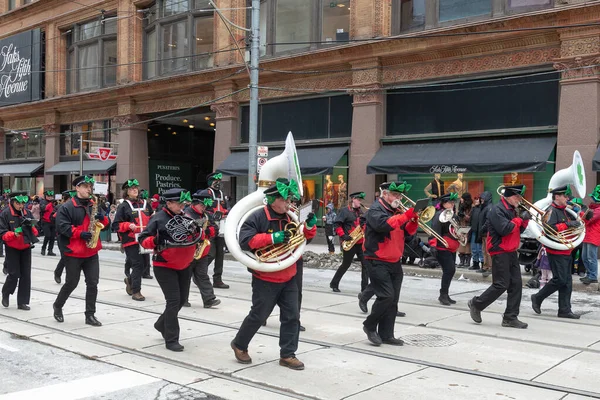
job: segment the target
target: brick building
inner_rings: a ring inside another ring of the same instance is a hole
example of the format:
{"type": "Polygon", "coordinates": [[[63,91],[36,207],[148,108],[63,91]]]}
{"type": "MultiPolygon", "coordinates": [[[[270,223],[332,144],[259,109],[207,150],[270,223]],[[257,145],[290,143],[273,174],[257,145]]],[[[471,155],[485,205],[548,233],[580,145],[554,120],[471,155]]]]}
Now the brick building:
{"type": "MultiPolygon", "coordinates": [[[[381,180],[397,177],[413,181],[417,199],[437,171],[447,183],[478,194],[482,189],[494,192],[499,184],[518,180],[533,186],[532,197],[544,196],[548,180],[556,168],[568,166],[576,148],[585,158],[588,189],[598,180],[592,164],[599,140],[600,1],[554,0],[262,0],[261,9],[260,143],[269,146],[270,155],[277,154],[288,131],[295,132],[308,197],[343,205],[347,193],[363,189],[371,198],[381,180]]],[[[113,161],[84,160],[83,170],[110,184],[113,193],[128,177],[135,177],[154,193],[174,185],[195,189],[205,185],[205,175],[215,169],[223,170],[233,197],[245,195],[248,127],[248,74],[242,61],[246,55],[246,33],[227,23],[211,10],[207,0],[77,0],[0,0],[0,148],[0,169],[4,187],[40,192],[45,188],[66,189],[72,174],[79,170],[79,152],[94,153],[98,147],[110,147],[119,156],[113,161]]],[[[224,17],[239,26],[250,25],[247,0],[217,0],[224,17]]]]}

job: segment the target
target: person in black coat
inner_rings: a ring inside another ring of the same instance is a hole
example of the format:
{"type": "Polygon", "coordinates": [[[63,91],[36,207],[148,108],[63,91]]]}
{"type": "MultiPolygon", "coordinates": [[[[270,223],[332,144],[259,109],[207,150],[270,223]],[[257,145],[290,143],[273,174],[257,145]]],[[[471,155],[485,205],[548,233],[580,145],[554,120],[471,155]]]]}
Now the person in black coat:
{"type": "Polygon", "coordinates": [[[473,206],[471,214],[471,247],[473,259],[473,265],[468,269],[476,271],[480,269],[480,265],[483,264],[484,258],[483,260],[482,244],[481,239],[479,235],[479,224],[481,216],[481,211],[480,198],[476,196],[473,200],[473,206]]]}
{"type": "MultiPolygon", "coordinates": [[[[57,284],[61,283],[62,274],[65,267],[65,262],[64,255],[59,245],[58,247],[61,257],[54,271],[54,279],[57,284]]],[[[57,205],[54,209],[54,214],[52,218],[55,224],[56,222],[56,216],[61,207],[71,198],[76,195],[76,191],[68,191],[70,190],[62,192],[62,203],[57,205]]]]}
{"type": "Polygon", "coordinates": [[[51,219],[54,212],[54,190],[46,190],[44,193],[44,198],[40,202],[40,217],[43,228],[44,236],[44,240],[41,251],[41,255],[46,255],[46,248],[48,251],[47,256],[57,256],[53,251],[56,235],[56,231],[54,221],[51,219]]]}
{"type": "Polygon", "coordinates": [[[478,227],[478,234],[475,241],[482,243],[483,263],[477,272],[484,273],[484,277],[488,277],[491,272],[492,262],[491,257],[487,248],[487,240],[488,234],[487,217],[492,205],[492,194],[488,191],[484,191],[480,196],[480,213],[478,227]]]}

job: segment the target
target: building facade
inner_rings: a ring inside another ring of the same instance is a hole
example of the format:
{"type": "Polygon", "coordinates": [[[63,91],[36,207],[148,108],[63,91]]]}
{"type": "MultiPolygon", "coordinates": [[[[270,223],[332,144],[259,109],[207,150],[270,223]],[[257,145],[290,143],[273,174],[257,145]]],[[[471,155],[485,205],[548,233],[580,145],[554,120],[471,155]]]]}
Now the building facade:
{"type": "MultiPolygon", "coordinates": [[[[533,199],[544,197],[551,174],[571,164],[574,149],[582,152],[589,189],[598,182],[593,161],[599,142],[600,1],[558,0],[261,0],[261,38],[259,144],[269,146],[269,156],[279,154],[288,131],[295,133],[307,200],[343,207],[348,193],[364,190],[372,200],[379,183],[394,177],[413,182],[414,199],[420,197],[435,173],[440,173],[447,190],[479,192],[514,182],[527,183],[533,199]]],[[[246,66],[248,34],[238,27],[249,26],[249,0],[217,0],[222,16],[214,12],[206,0],[79,0],[0,0],[0,169],[4,186],[39,193],[44,189],[67,190],[71,177],[81,169],[107,184],[113,193],[130,177],[135,177],[154,194],[174,186],[202,188],[207,174],[217,169],[224,173],[227,189],[235,199],[247,192],[249,78],[246,66]],[[105,147],[117,158],[105,161],[97,159],[105,147]]]]}

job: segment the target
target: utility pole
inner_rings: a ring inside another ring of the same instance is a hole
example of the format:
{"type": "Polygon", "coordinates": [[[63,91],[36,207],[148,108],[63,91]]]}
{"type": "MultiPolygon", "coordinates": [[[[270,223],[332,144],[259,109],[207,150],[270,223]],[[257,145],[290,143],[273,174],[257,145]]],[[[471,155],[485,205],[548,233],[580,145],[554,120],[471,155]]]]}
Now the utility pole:
{"type": "Polygon", "coordinates": [[[254,181],[254,177],[257,169],[257,148],[258,126],[258,109],[259,105],[258,92],[259,72],[260,34],[260,0],[252,0],[251,36],[250,67],[250,81],[249,138],[249,155],[248,178],[248,193],[256,192],[256,185],[254,181]]]}

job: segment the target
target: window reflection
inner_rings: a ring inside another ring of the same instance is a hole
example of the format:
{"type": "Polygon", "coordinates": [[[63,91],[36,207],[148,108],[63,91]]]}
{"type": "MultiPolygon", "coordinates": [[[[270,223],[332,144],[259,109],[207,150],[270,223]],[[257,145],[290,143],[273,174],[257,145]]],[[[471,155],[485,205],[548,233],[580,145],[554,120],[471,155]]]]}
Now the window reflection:
{"type": "Polygon", "coordinates": [[[323,1],[322,41],[328,42],[333,41],[343,41],[349,39],[350,17],[350,0],[345,0],[334,2],[323,1]]]}

